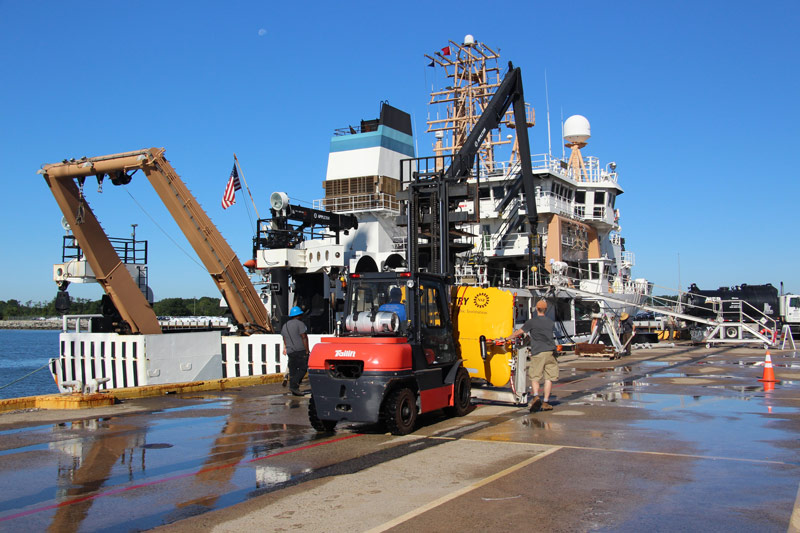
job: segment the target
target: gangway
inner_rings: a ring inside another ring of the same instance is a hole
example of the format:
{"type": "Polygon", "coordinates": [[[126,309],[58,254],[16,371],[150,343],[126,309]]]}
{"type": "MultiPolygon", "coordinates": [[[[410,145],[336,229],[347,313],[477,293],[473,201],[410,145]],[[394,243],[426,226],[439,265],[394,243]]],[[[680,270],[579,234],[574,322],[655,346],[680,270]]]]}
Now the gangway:
{"type": "Polygon", "coordinates": [[[722,320],[722,312],[723,304],[729,302],[720,300],[714,303],[718,315],[716,319],[709,319],[645,304],[637,304],[605,294],[601,295],[565,285],[558,285],[557,289],[573,296],[599,298],[607,302],[628,306],[633,305],[640,309],[708,326],[707,331],[700,342],[709,346],[722,343],[755,343],[770,346],[777,344],[777,335],[773,334],[777,328],[776,321],[743,301],[736,320],[722,320]],[[750,313],[761,315],[758,319],[746,312],[745,305],[752,309],[750,313]]]}

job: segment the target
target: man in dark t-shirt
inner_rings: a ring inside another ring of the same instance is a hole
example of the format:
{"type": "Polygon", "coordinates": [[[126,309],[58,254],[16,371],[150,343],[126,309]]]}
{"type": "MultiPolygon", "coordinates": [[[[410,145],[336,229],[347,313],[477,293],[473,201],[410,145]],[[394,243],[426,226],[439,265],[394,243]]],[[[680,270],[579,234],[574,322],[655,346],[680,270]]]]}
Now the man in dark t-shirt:
{"type": "Polygon", "coordinates": [[[296,396],[304,396],[299,387],[301,382],[307,371],[309,352],[309,346],[306,326],[300,319],[303,313],[301,307],[295,306],[290,311],[289,315],[290,319],[286,322],[282,328],[281,333],[284,343],[284,352],[288,357],[289,381],[289,387],[292,394],[296,396]]]}
{"type": "Polygon", "coordinates": [[[533,391],[533,402],[530,408],[531,412],[542,410],[553,410],[549,400],[553,382],[557,380],[559,375],[558,364],[554,355],[556,347],[554,340],[554,322],[545,315],[547,304],[545,300],[539,300],[536,304],[536,315],[524,323],[522,327],[514,332],[508,339],[513,339],[520,335],[529,334],[530,338],[530,361],[527,368],[533,391]],[[539,382],[544,380],[543,402],[539,397],[539,382]]]}

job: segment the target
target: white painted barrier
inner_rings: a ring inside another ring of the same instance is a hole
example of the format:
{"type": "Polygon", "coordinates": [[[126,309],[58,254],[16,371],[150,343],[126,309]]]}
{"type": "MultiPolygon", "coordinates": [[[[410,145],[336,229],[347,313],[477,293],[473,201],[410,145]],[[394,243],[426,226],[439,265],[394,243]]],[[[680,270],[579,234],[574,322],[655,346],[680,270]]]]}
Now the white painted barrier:
{"type": "MultiPolygon", "coordinates": [[[[159,335],[122,335],[115,333],[61,332],[59,358],[50,360],[50,369],[62,393],[71,390],[60,385],[66,381],[79,381],[85,385],[90,379],[109,378],[98,390],[224,378],[280,374],[288,371],[288,358],[283,353],[283,340],[279,334],[271,334],[244,336],[222,336],[218,332],[196,332],[166,333],[159,335]]],[[[310,348],[317,343],[324,335],[309,335],[310,348]]]]}

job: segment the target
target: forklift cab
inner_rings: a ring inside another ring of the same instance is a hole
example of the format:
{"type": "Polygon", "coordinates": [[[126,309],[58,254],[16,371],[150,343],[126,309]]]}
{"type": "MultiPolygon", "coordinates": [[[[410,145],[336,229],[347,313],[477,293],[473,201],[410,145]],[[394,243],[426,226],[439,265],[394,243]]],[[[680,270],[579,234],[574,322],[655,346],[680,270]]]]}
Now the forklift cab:
{"type": "Polygon", "coordinates": [[[396,274],[352,274],[348,286],[344,331],[344,335],[365,335],[370,336],[379,335],[400,336],[404,335],[407,329],[409,315],[408,308],[409,304],[408,293],[404,280],[400,280],[396,274]]]}
{"type": "Polygon", "coordinates": [[[458,356],[453,337],[453,330],[449,309],[449,287],[444,277],[432,274],[412,274],[408,272],[396,273],[351,274],[348,286],[345,321],[343,336],[396,336],[407,337],[410,343],[418,346],[428,365],[453,363],[458,356]]]}
{"type": "Polygon", "coordinates": [[[437,276],[430,279],[426,276],[420,276],[418,289],[419,303],[419,317],[418,321],[420,342],[426,361],[430,364],[446,364],[454,362],[458,356],[455,344],[449,309],[449,292],[447,284],[437,276]]]}

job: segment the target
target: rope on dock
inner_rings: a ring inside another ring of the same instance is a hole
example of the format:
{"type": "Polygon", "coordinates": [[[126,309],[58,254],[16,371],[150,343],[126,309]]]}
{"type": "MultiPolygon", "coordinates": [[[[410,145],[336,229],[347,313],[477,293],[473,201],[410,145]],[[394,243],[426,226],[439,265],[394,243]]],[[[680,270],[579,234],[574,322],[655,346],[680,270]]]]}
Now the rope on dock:
{"type": "Polygon", "coordinates": [[[37,372],[49,367],[49,363],[41,367],[5,385],[1,386],[0,385],[0,389],[3,389],[16,383],[32,375],[37,372]]]}

